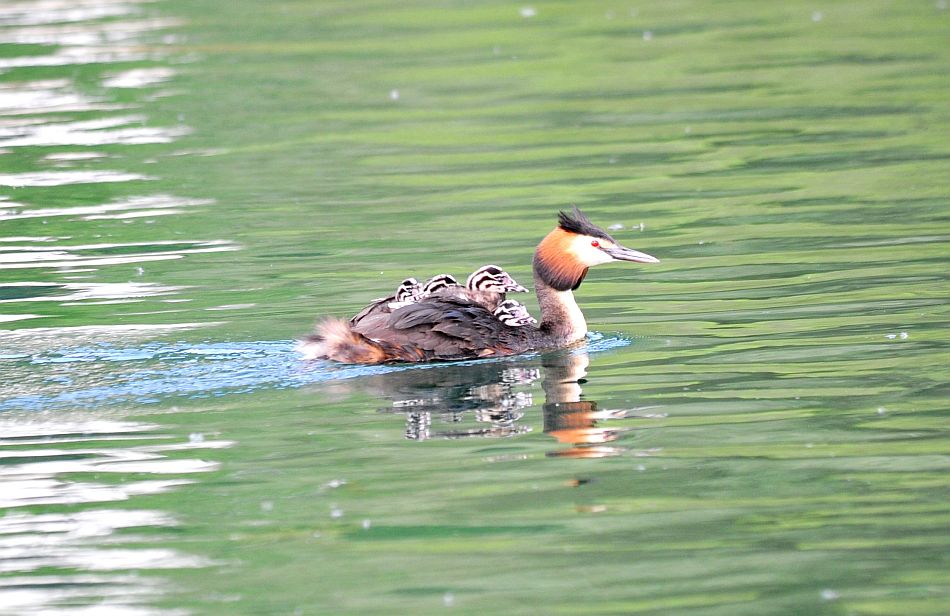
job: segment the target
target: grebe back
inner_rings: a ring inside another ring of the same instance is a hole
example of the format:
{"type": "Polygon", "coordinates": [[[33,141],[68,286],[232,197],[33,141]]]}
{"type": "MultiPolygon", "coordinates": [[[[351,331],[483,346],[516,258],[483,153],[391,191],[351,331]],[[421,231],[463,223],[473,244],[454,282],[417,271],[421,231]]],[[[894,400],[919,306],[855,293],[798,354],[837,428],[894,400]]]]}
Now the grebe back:
{"type": "Polygon", "coordinates": [[[542,240],[536,249],[533,262],[535,290],[541,310],[541,319],[537,327],[526,324],[520,311],[509,306],[497,316],[493,313],[504,299],[503,292],[492,308],[488,308],[471,296],[452,292],[452,286],[392,310],[375,310],[373,303],[349,321],[333,318],[324,319],[298,347],[307,358],[323,358],[348,363],[367,363],[445,361],[512,355],[529,351],[563,347],[580,341],[587,333],[586,321],[572,294],[583,281],[590,267],[615,261],[655,263],[660,261],[648,254],[623,247],[575,207],[571,213],[560,212],[557,227],[542,240]]]}

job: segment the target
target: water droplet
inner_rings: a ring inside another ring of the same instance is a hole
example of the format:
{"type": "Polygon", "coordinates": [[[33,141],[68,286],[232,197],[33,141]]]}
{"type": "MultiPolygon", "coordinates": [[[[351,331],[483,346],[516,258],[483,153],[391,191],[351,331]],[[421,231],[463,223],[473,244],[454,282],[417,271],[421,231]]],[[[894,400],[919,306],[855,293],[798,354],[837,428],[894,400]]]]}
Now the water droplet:
{"type": "Polygon", "coordinates": [[[336,519],[342,518],[344,514],[344,513],[342,509],[336,507],[332,507],[330,513],[331,518],[336,519]]]}
{"type": "Polygon", "coordinates": [[[887,409],[884,407],[878,407],[877,410],[877,414],[882,416],[886,414],[887,413],[887,409]]]}
{"type": "Polygon", "coordinates": [[[400,93],[398,89],[392,89],[389,94],[389,98],[394,101],[399,100],[400,96],[400,93]]]}
{"type": "Polygon", "coordinates": [[[523,18],[531,18],[537,16],[537,10],[533,7],[527,6],[521,8],[519,12],[523,18]]]}
{"type": "Polygon", "coordinates": [[[189,442],[194,443],[199,443],[204,442],[205,439],[203,433],[194,432],[189,434],[189,442]]]}
{"type": "Polygon", "coordinates": [[[446,592],[443,596],[443,605],[446,607],[450,607],[454,606],[455,602],[455,598],[453,592],[446,592]]]}
{"type": "Polygon", "coordinates": [[[898,337],[901,339],[907,339],[909,336],[908,332],[904,331],[903,331],[899,333],[898,337]]]}
{"type": "Polygon", "coordinates": [[[368,530],[370,529],[372,524],[370,519],[363,519],[361,525],[364,530],[368,530]]]}
{"type": "Polygon", "coordinates": [[[823,13],[819,11],[814,11],[812,14],[811,18],[813,22],[820,22],[823,18],[823,13]]]}
{"type": "Polygon", "coordinates": [[[820,593],[821,598],[826,601],[831,601],[836,600],[841,597],[839,593],[831,589],[823,589],[820,593]]]}
{"type": "Polygon", "coordinates": [[[274,506],[274,505],[273,501],[263,501],[260,503],[260,507],[262,511],[269,512],[273,510],[274,506]]]}
{"type": "Polygon", "coordinates": [[[650,41],[653,39],[653,35],[652,31],[644,31],[643,34],[643,40],[646,41],[650,41]]]}

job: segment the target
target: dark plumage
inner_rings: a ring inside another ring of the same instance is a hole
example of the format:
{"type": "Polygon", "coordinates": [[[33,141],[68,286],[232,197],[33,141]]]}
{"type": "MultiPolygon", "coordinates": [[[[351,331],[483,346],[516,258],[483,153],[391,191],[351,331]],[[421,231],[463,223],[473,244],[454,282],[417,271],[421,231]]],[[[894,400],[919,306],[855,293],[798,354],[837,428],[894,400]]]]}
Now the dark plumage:
{"type": "Polygon", "coordinates": [[[602,238],[614,242],[616,241],[602,229],[593,224],[576,206],[573,206],[571,215],[559,210],[558,219],[558,226],[562,229],[571,233],[579,235],[585,235],[598,238],[602,238]]]}
{"type": "Polygon", "coordinates": [[[421,285],[413,278],[407,278],[400,284],[395,295],[375,300],[350,319],[351,324],[356,325],[366,320],[366,325],[379,323],[383,315],[389,315],[404,304],[417,302],[427,298],[435,298],[446,299],[450,298],[463,299],[479,304],[491,312],[506,298],[505,293],[509,291],[526,292],[525,288],[516,282],[507,272],[495,265],[487,265],[479,268],[470,275],[464,287],[460,285],[454,277],[448,274],[441,274],[434,276],[421,285]]]}
{"type": "MultiPolygon", "coordinates": [[[[586,333],[586,323],[571,291],[577,288],[591,266],[618,260],[651,263],[658,262],[654,257],[620,246],[607,233],[595,226],[575,207],[572,214],[559,213],[559,226],[546,236],[536,249],[534,261],[534,283],[542,314],[541,323],[536,327],[530,325],[512,326],[513,320],[500,321],[493,313],[505,296],[487,306],[474,297],[448,288],[410,303],[391,305],[385,297],[365,308],[348,322],[338,319],[327,319],[318,325],[315,333],[303,340],[299,348],[308,358],[327,358],[349,363],[443,361],[511,355],[533,350],[565,346],[582,340],[586,333]]],[[[509,306],[519,318],[531,317],[515,306],[509,306]]],[[[493,265],[479,269],[491,277],[493,265]]]]}
{"type": "Polygon", "coordinates": [[[380,363],[390,361],[445,361],[517,354],[527,350],[537,329],[532,327],[512,327],[501,324],[494,315],[479,305],[461,298],[434,298],[418,303],[408,304],[383,317],[364,319],[357,323],[347,322],[337,319],[326,321],[318,327],[318,333],[305,339],[303,346],[312,345],[317,357],[327,357],[347,363],[380,363]]]}

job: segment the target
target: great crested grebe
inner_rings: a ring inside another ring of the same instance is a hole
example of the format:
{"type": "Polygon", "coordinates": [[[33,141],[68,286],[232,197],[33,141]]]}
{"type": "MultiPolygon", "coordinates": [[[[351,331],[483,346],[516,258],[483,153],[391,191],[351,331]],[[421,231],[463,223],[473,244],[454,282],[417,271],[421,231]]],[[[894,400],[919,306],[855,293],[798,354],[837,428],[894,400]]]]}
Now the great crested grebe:
{"type": "MultiPolygon", "coordinates": [[[[533,277],[541,314],[540,324],[536,327],[523,323],[509,324],[524,318],[520,310],[511,306],[503,307],[498,315],[471,297],[443,290],[390,309],[388,298],[374,302],[349,321],[328,317],[317,325],[315,332],[302,341],[298,348],[308,359],[323,358],[346,363],[365,363],[444,361],[506,356],[530,351],[563,347],[581,341],[587,333],[586,321],[572,294],[584,279],[590,267],[615,261],[659,263],[655,257],[622,246],[575,207],[571,214],[559,212],[558,226],[537,245],[533,262],[533,277]]],[[[503,292],[494,309],[500,308],[503,292]]]]}

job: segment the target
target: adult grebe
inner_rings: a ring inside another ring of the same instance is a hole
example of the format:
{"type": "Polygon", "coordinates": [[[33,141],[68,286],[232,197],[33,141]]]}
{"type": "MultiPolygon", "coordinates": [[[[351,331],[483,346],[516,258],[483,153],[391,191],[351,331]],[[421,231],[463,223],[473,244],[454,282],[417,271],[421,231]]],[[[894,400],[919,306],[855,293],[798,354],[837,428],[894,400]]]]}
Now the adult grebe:
{"type": "Polygon", "coordinates": [[[511,325],[511,319],[501,319],[484,306],[471,298],[455,294],[435,294],[397,307],[374,319],[359,318],[366,309],[349,321],[328,317],[317,325],[315,332],[302,341],[297,348],[308,358],[324,358],[346,363],[365,363],[447,361],[512,355],[529,351],[562,347],[581,341],[587,333],[586,321],[573,296],[591,266],[617,261],[659,263],[655,257],[622,246],[575,207],[571,214],[559,212],[558,226],[543,239],[536,249],[533,262],[535,290],[541,310],[541,320],[539,326],[511,325]]]}

